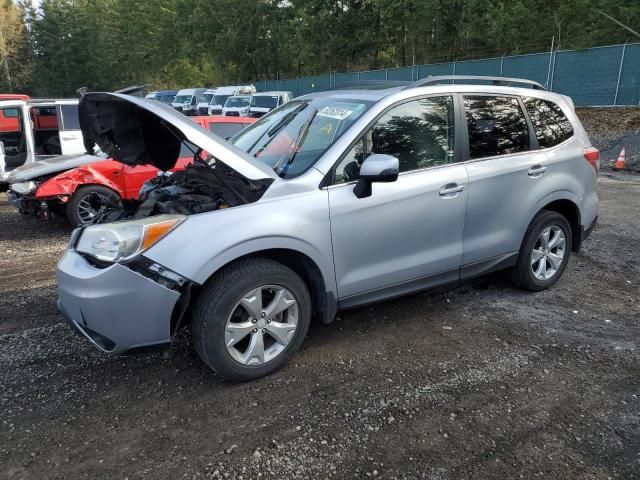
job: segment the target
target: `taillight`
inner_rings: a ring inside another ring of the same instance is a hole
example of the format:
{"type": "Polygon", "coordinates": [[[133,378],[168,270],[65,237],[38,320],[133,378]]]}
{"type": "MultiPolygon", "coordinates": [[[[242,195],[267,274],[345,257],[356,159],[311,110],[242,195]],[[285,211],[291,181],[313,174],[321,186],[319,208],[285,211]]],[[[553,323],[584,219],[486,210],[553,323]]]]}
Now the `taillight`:
{"type": "Polygon", "coordinates": [[[586,147],[583,152],[585,158],[593,168],[597,176],[599,172],[600,166],[600,153],[598,149],[594,147],[586,147]]]}

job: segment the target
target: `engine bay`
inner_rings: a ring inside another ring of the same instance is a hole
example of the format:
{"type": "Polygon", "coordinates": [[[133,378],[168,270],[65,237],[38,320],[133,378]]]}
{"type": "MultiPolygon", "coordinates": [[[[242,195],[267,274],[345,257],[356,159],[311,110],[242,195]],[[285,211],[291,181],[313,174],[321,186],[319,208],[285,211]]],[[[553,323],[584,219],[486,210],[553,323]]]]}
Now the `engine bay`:
{"type": "Polygon", "coordinates": [[[187,165],[185,169],[174,172],[161,172],[155,177],[144,184],[139,193],[138,201],[107,210],[93,223],[106,223],[120,220],[137,219],[163,214],[177,214],[190,215],[223,209],[255,202],[262,196],[272,182],[271,179],[249,180],[221,162],[217,162],[210,156],[204,161],[199,150],[194,156],[194,162],[187,165]]]}

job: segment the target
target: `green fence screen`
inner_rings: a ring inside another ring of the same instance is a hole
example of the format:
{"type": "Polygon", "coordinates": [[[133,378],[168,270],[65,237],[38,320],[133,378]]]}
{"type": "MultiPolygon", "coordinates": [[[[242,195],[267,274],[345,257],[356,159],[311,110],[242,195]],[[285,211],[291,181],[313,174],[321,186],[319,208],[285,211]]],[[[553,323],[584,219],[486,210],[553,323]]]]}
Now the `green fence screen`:
{"type": "Polygon", "coordinates": [[[362,85],[373,82],[390,81],[413,81],[430,76],[445,75],[485,75],[523,78],[536,81],[544,85],[548,90],[570,96],[576,105],[586,106],[605,105],[640,105],[640,43],[575,50],[559,51],[434,64],[429,64],[369,71],[340,73],[280,80],[270,80],[255,82],[257,91],[283,90],[292,92],[295,97],[318,91],[362,85]]]}

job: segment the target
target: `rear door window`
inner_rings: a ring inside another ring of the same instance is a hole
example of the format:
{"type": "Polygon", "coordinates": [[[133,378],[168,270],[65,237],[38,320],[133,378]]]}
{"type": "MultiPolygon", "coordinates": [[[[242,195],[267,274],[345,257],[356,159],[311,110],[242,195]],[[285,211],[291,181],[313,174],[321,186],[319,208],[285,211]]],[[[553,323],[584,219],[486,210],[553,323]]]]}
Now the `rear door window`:
{"type": "Polygon", "coordinates": [[[534,128],[538,143],[541,148],[548,148],[559,144],[570,138],[573,134],[573,128],[569,120],[558,105],[554,102],[533,97],[524,97],[523,101],[534,128]]]}
{"type": "Polygon", "coordinates": [[[530,144],[528,125],[523,111],[517,98],[506,96],[464,96],[464,104],[468,128],[470,159],[476,159],[516,153],[529,150],[530,144]]]}

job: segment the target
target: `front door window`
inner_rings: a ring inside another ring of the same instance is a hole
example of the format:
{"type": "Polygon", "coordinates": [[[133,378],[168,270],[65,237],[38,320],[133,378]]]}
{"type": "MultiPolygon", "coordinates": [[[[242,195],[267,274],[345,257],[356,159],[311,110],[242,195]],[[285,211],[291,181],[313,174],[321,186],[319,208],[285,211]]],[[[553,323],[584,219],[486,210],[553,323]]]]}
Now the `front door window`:
{"type": "Polygon", "coordinates": [[[365,158],[371,154],[388,154],[399,159],[400,172],[410,172],[453,162],[455,131],[453,98],[449,96],[420,98],[395,106],[378,119],[341,161],[336,168],[335,184],[357,180],[360,167],[365,158]]]}

